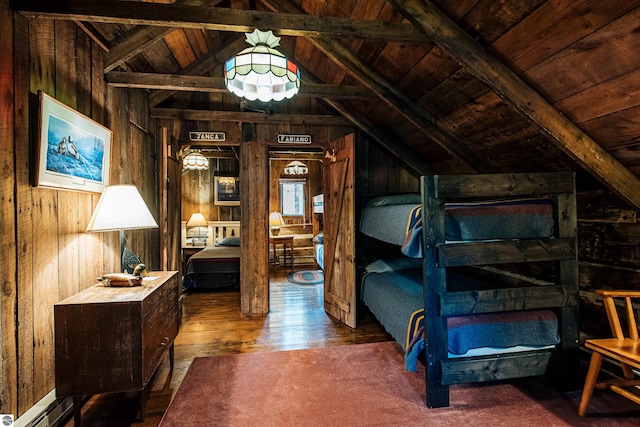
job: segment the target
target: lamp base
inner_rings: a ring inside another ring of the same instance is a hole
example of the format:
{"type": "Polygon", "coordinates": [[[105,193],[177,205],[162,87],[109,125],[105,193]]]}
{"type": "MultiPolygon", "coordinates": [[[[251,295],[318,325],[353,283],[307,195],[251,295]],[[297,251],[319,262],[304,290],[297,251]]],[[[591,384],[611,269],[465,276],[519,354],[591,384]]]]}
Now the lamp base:
{"type": "Polygon", "coordinates": [[[280,228],[278,227],[272,227],[271,230],[272,235],[274,236],[278,236],[280,231],[280,228]]]}

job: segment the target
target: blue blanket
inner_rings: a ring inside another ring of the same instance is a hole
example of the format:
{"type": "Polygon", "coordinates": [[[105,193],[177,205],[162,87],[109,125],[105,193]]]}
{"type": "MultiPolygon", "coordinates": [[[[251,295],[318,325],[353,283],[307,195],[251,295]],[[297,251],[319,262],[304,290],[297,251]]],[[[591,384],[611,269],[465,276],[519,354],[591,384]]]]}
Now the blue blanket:
{"type": "MultiPolygon", "coordinates": [[[[558,333],[558,322],[555,313],[550,310],[529,310],[524,311],[458,316],[447,318],[448,335],[448,353],[455,355],[462,355],[473,349],[486,347],[495,348],[507,348],[517,346],[545,346],[558,344],[560,340],[558,333]]],[[[406,341],[409,343],[406,348],[405,359],[406,368],[411,371],[415,371],[417,364],[417,359],[425,346],[424,333],[424,310],[417,310],[412,314],[408,324],[406,341]]]]}
{"type": "MultiPolygon", "coordinates": [[[[524,199],[518,200],[466,203],[450,203],[445,205],[445,241],[462,241],[496,239],[548,238],[553,236],[554,230],[553,207],[552,199],[524,199]]],[[[406,236],[401,249],[403,254],[415,258],[422,258],[422,206],[416,206],[411,212],[407,221],[406,236]]]]}

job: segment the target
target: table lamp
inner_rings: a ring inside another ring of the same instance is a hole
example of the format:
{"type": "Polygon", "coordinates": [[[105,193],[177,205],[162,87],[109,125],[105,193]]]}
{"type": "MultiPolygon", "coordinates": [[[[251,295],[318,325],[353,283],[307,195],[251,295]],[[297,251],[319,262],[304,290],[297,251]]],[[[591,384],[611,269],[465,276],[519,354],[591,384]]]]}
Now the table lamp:
{"type": "Polygon", "coordinates": [[[269,216],[269,223],[272,235],[276,236],[278,235],[280,230],[280,226],[284,225],[284,221],[282,215],[277,211],[273,211],[269,216]]]}
{"type": "Polygon", "coordinates": [[[193,235],[192,245],[196,247],[196,243],[203,243],[206,245],[208,238],[208,223],[202,213],[194,213],[190,218],[186,224],[186,227],[194,227],[196,228],[194,236],[193,235]],[[203,226],[207,230],[203,238],[202,231],[203,226]]]}
{"type": "Polygon", "coordinates": [[[124,230],[157,228],[158,225],[137,189],[134,185],[113,185],[105,188],[100,198],[87,227],[86,232],[103,232],[120,231],[121,271],[131,273],[136,265],[127,261],[125,243],[125,237],[124,230]]]}

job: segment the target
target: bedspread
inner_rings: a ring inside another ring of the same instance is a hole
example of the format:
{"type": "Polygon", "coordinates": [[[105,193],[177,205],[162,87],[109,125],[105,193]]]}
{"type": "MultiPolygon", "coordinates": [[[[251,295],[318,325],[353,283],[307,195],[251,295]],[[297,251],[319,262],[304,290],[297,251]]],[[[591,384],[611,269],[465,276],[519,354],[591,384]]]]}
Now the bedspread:
{"type": "MultiPolygon", "coordinates": [[[[524,199],[518,200],[468,203],[449,203],[445,205],[446,224],[445,233],[445,241],[465,241],[495,239],[513,239],[546,238],[553,236],[554,230],[553,207],[552,201],[548,199],[524,199]]],[[[422,206],[418,205],[411,210],[407,221],[406,236],[401,249],[403,254],[415,258],[422,258],[422,206]]]]}

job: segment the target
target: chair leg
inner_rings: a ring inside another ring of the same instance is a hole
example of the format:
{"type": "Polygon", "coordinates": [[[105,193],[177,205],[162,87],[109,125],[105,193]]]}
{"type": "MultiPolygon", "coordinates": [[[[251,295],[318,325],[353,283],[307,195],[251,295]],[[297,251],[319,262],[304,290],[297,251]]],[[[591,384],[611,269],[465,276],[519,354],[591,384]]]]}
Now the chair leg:
{"type": "Polygon", "coordinates": [[[578,415],[582,417],[586,415],[588,405],[592,396],[602,362],[602,355],[595,351],[592,354],[589,369],[585,381],[578,410],[578,415]]]}
{"type": "Polygon", "coordinates": [[[622,370],[625,378],[628,380],[634,379],[635,378],[635,374],[634,374],[631,366],[627,364],[623,363],[621,363],[622,370]]]}

